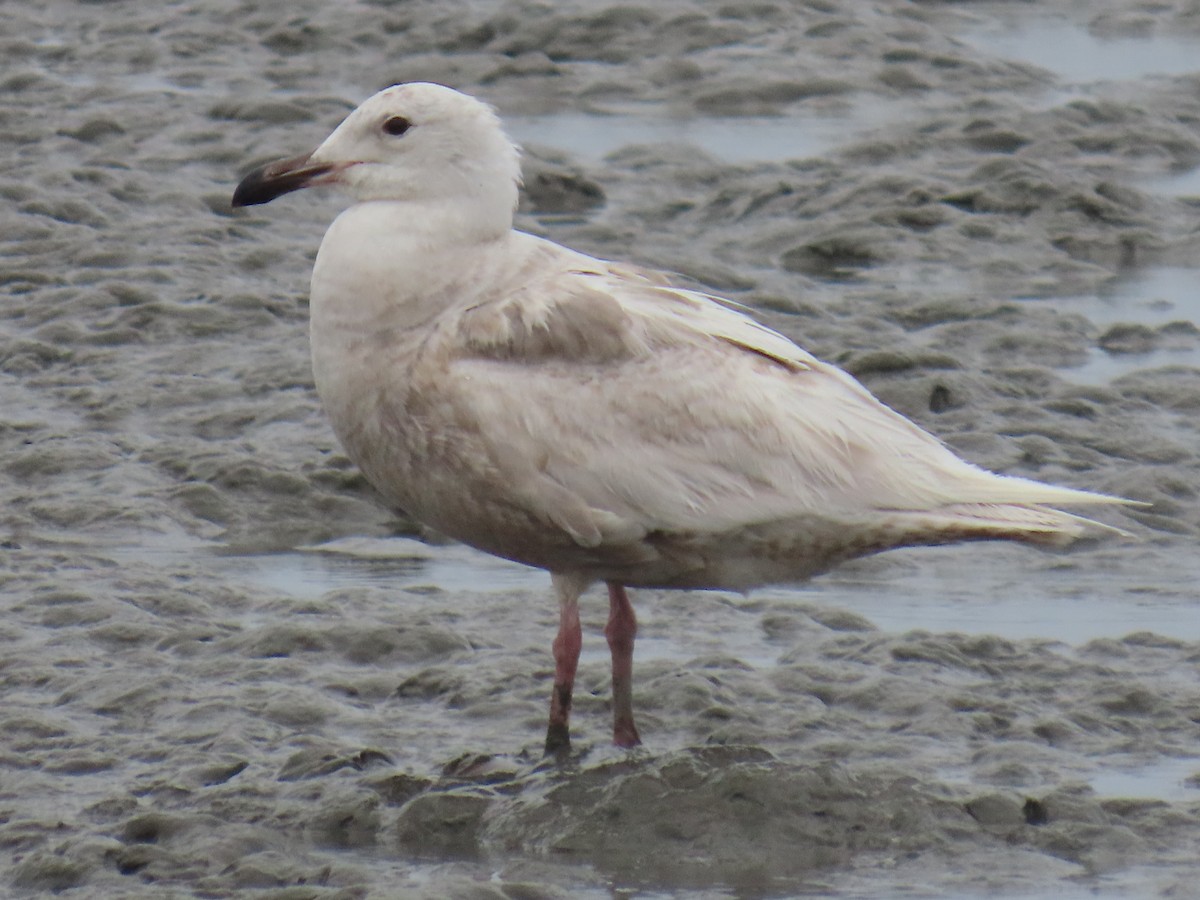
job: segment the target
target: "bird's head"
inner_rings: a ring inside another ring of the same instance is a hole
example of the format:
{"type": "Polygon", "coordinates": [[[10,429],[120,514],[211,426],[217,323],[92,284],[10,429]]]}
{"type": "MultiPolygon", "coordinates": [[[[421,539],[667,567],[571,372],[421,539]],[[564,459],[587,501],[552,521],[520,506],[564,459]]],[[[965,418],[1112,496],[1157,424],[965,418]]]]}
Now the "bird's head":
{"type": "Polygon", "coordinates": [[[430,203],[462,201],[502,209],[510,216],[516,204],[520,177],[519,150],[505,134],[491,106],[448,87],[427,83],[411,83],[386,88],[363,102],[312,153],[269,163],[249,173],[239,184],[231,200],[234,207],[262,204],[301,188],[326,184],[340,186],[357,201],[394,200],[430,203]]]}

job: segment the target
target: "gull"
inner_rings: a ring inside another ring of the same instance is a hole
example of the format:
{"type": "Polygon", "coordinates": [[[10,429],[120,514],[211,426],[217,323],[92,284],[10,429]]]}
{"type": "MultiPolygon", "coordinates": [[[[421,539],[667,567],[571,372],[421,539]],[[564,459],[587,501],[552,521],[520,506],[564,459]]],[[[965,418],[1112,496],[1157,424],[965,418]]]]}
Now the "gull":
{"type": "Polygon", "coordinates": [[[490,105],[442,85],[412,83],[389,87],[364,101],[311,153],[263,165],[243,178],[231,199],[234,207],[262,204],[301,188],[333,184],[352,199],[324,236],[313,268],[310,301],[310,344],[316,387],[337,436],[349,456],[387,501],[430,528],[491,554],[549,571],[559,607],[554,680],[545,745],[547,754],[569,750],[572,693],[581,647],[579,597],[595,581],[607,584],[610,609],[605,633],[612,659],[613,743],[624,748],[641,743],[632,710],[632,660],[637,621],[626,588],[736,589],[803,581],[846,560],[895,548],[997,538],[1060,547],[1092,529],[1118,530],[1055,508],[1060,505],[1126,503],[1120,498],[994,474],[960,459],[934,437],[876,399],[848,373],[819,360],[730,300],[679,287],[659,273],[582,254],[512,227],[521,179],[519,154],[490,105]]]}

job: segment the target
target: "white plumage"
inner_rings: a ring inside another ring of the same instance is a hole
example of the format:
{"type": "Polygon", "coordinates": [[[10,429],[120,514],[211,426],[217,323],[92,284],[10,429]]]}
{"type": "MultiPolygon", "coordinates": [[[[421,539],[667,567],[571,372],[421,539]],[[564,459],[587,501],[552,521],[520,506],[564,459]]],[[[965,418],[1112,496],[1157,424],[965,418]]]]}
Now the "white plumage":
{"type": "Polygon", "coordinates": [[[577,597],[594,580],[610,585],[616,741],[636,744],[628,684],[634,625],[624,586],[736,588],[804,579],[845,559],[896,547],[978,539],[1011,539],[1044,544],[1066,543],[1097,523],[1054,509],[1059,504],[1120,503],[1116,498],[992,474],[959,459],[937,440],[875,399],[852,377],[755,321],[733,302],[672,286],[658,274],[601,261],[511,228],[520,176],[518,154],[489,107],[447,87],[414,83],[388,88],[361,104],[313,154],[261,168],[240,184],[234,205],[256,204],[308,184],[338,183],[356,199],[327,232],[314,267],[311,302],[312,354],[318,392],[348,453],[385,497],[417,520],[486,551],[552,571],[562,610],[548,749],[564,748],[579,636],[577,597]]]}

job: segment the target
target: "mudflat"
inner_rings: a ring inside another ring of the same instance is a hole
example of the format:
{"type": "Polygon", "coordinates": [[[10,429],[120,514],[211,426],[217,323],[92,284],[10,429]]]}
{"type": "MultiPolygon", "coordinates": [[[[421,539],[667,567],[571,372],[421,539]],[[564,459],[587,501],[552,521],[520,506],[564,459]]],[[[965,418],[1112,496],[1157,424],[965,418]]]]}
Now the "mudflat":
{"type": "Polygon", "coordinates": [[[1185,896],[1200,871],[1200,618],[1196,614],[1200,382],[1200,20],[1182,3],[919,4],[475,3],[329,5],[301,0],[281,12],[207,2],[165,8],[52,2],[5,7],[0,85],[0,591],[0,835],[7,892],[72,896],[450,897],[771,896],[1185,896]],[[389,82],[437,80],[494,102],[527,154],[520,227],[595,255],[655,266],[751,306],[762,320],[860,378],[872,391],[980,466],[1138,499],[1151,505],[1106,517],[1136,535],[1051,554],[1005,545],[902,551],[849,565],[808,585],[753,593],[637,592],[636,704],[647,746],[632,755],[609,748],[603,594],[584,600],[585,644],[573,721],[580,755],[566,767],[540,761],[557,617],[545,575],[443,543],[380,504],[337,446],[313,392],[306,338],[306,290],[313,254],[339,202],[314,191],[234,215],[228,201],[239,175],[261,161],[310,149],[358,102],[389,82]]]}

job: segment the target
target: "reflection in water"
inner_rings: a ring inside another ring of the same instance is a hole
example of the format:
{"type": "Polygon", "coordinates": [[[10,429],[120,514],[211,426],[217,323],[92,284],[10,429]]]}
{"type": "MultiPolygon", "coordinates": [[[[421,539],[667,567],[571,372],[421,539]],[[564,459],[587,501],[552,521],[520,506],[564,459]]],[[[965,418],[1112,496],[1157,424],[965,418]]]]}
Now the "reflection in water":
{"type": "Polygon", "coordinates": [[[1135,79],[1147,76],[1170,76],[1200,71],[1200,40],[1172,35],[1108,38],[1093,36],[1084,25],[1066,22],[1029,19],[1000,32],[992,30],[969,37],[970,42],[993,56],[1030,63],[1049,70],[1069,81],[1078,83],[1135,79]]]}

